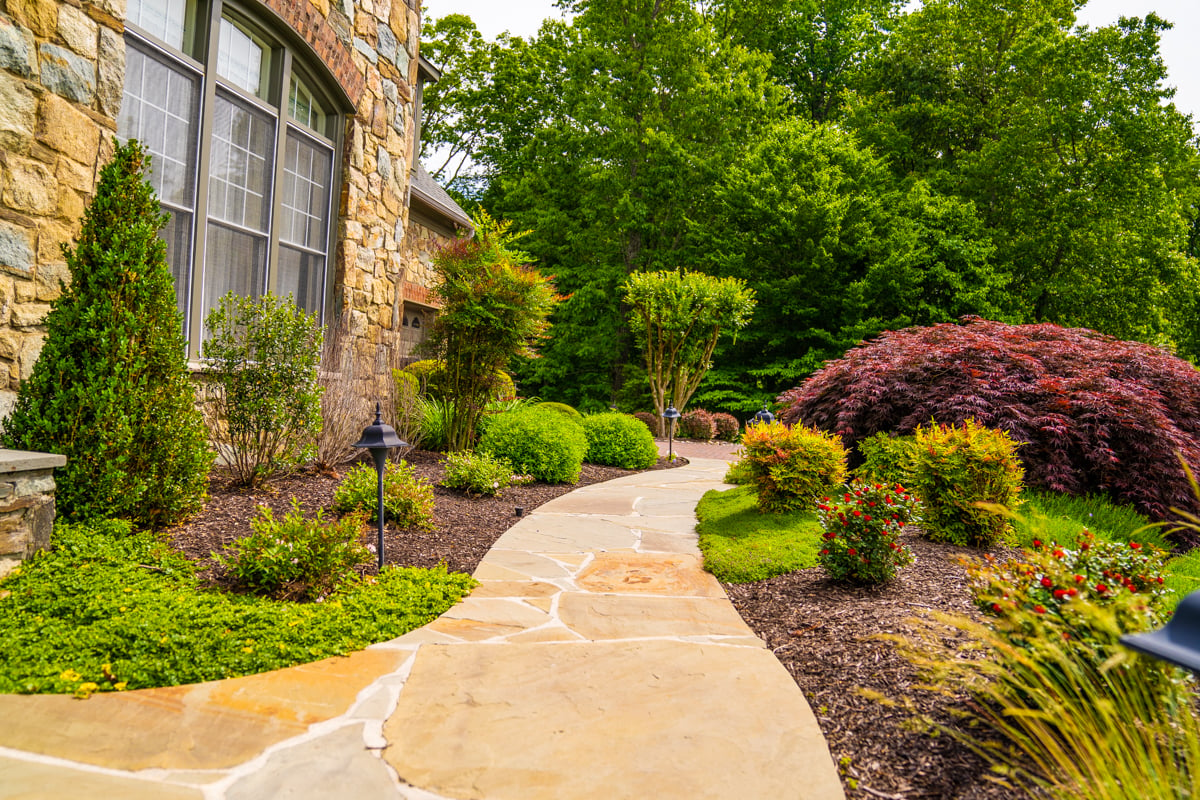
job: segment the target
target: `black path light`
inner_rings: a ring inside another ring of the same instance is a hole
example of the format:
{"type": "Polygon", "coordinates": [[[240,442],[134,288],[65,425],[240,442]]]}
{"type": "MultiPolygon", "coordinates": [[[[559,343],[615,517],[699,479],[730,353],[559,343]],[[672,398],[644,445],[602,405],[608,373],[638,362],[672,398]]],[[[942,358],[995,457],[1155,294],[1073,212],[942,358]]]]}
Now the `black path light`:
{"type": "Polygon", "coordinates": [[[764,402],[762,409],[756,413],[751,422],[762,424],[769,424],[773,422],[775,418],[773,414],[768,409],[768,404],[764,402]]]}
{"type": "Polygon", "coordinates": [[[673,405],[668,407],[662,415],[668,422],[669,455],[668,456],[669,461],[673,461],[673,434],[676,421],[682,416],[673,405]]]}
{"type": "Polygon", "coordinates": [[[384,562],[384,476],[390,448],[407,446],[407,443],[400,439],[392,427],[382,421],[381,404],[377,402],[375,422],[364,430],[361,440],[352,446],[359,448],[369,449],[374,461],[378,477],[378,506],[377,510],[378,524],[378,569],[382,570],[384,562]]]}
{"type": "Polygon", "coordinates": [[[1120,638],[1121,643],[1134,650],[1180,666],[1200,675],[1200,591],[1195,591],[1186,596],[1178,605],[1170,621],[1162,628],[1151,632],[1125,635],[1120,638]]]}

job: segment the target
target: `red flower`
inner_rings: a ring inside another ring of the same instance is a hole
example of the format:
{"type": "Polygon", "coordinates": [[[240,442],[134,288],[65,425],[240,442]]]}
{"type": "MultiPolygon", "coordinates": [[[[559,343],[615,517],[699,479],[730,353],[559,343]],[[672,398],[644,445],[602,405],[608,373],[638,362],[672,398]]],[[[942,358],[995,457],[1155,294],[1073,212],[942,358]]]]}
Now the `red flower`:
{"type": "Polygon", "coordinates": [[[1078,589],[1077,589],[1073,587],[1066,592],[1069,596],[1073,597],[1078,595],[1078,589]]]}
{"type": "Polygon", "coordinates": [[[1064,552],[1060,549],[1055,549],[1052,554],[1055,558],[1060,559],[1064,557],[1064,552]]]}
{"type": "Polygon", "coordinates": [[[993,603],[991,607],[994,613],[999,613],[1002,611],[1002,607],[997,603],[993,603]]]}
{"type": "Polygon", "coordinates": [[[828,555],[829,553],[830,552],[826,549],[822,549],[820,552],[821,555],[828,555]]]}
{"type": "Polygon", "coordinates": [[[856,509],[855,509],[853,513],[856,516],[862,516],[862,512],[860,510],[856,509]]]}
{"type": "Polygon", "coordinates": [[[1135,550],[1140,550],[1142,546],[1140,543],[1134,542],[1130,542],[1130,547],[1135,550]]]}
{"type": "Polygon", "coordinates": [[[871,521],[872,518],[869,514],[864,516],[864,521],[871,521]]]}
{"type": "Polygon", "coordinates": [[[1107,591],[1108,589],[1107,585],[1103,583],[1098,583],[1095,587],[1097,591],[1102,593],[1107,591]]]}
{"type": "Polygon", "coordinates": [[[1045,614],[1046,610],[1043,606],[1039,605],[1035,605],[1033,609],[1035,613],[1040,614],[1045,614]]]}
{"type": "Polygon", "coordinates": [[[1039,548],[1042,546],[1042,542],[1038,539],[1034,539],[1032,543],[1033,547],[1035,548],[1039,548]]]}
{"type": "Polygon", "coordinates": [[[1081,575],[1075,575],[1074,578],[1077,583],[1082,583],[1085,581],[1085,577],[1081,575]]]}
{"type": "Polygon", "coordinates": [[[1061,599],[1067,595],[1067,591],[1062,589],[1054,589],[1053,596],[1057,599],[1061,599]]]}
{"type": "Polygon", "coordinates": [[[1043,577],[1041,581],[1041,586],[1048,588],[1053,585],[1053,581],[1047,577],[1043,577]]]}
{"type": "Polygon", "coordinates": [[[847,551],[848,555],[853,556],[857,554],[857,552],[855,548],[849,548],[847,551]]]}

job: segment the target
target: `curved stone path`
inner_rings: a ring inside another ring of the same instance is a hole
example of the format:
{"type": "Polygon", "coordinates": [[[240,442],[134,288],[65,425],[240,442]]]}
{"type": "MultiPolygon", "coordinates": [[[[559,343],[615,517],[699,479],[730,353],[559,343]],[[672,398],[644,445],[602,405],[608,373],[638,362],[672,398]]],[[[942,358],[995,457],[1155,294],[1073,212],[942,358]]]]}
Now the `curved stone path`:
{"type": "Polygon", "coordinates": [[[469,597],[427,627],[344,658],[223,682],[95,696],[84,702],[60,696],[0,696],[0,798],[203,798],[207,800],[356,797],[418,800],[628,798],[843,798],[841,785],[814,716],[788,673],[743,623],[716,580],[702,570],[694,532],[694,506],[705,491],[720,487],[727,462],[695,457],[685,468],[642,473],[579,489],[537,508],[500,538],[474,574],[482,585],[469,597]]]}

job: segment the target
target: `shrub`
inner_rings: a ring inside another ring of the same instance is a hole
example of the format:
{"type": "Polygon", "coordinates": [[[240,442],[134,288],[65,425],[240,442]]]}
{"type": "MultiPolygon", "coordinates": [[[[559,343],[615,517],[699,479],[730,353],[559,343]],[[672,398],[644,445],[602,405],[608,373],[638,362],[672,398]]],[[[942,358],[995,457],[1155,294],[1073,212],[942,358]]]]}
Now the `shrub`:
{"type": "MultiPolygon", "coordinates": [[[[1118,340],[1087,330],[1061,328],[1050,324],[1012,326],[972,318],[964,322],[887,333],[831,362],[801,386],[781,395],[781,419],[839,433],[849,446],[881,430],[908,435],[924,423],[960,424],[971,417],[987,427],[1006,431],[1021,446],[1020,455],[1030,485],[1069,494],[1104,494],[1121,503],[1134,506],[1153,519],[1164,519],[1172,507],[1200,513],[1175,453],[1180,451],[1188,463],[1200,464],[1200,374],[1193,366],[1157,347],[1118,340]]],[[[1195,533],[1183,532],[1188,541],[1200,541],[1195,533]]]]}
{"type": "Polygon", "coordinates": [[[722,412],[716,412],[711,415],[715,428],[715,437],[720,440],[725,441],[736,441],[740,433],[740,425],[737,419],[733,415],[722,412]]]}
{"type": "MultiPolygon", "coordinates": [[[[426,481],[416,477],[410,465],[403,461],[387,463],[384,475],[384,517],[401,528],[432,528],[432,518],[434,507],[434,495],[432,486],[426,481]]],[[[378,475],[373,465],[361,463],[351,469],[336,489],[334,495],[334,509],[339,513],[360,511],[365,513],[372,522],[378,522],[378,475]]]]}
{"type": "Polygon", "coordinates": [[[507,463],[486,453],[467,451],[458,451],[447,455],[444,462],[445,473],[441,485],[448,488],[462,490],[469,494],[492,496],[498,495],[513,482],[513,471],[507,463]]]}
{"type": "Polygon", "coordinates": [[[217,560],[238,583],[257,593],[284,600],[306,599],[315,600],[324,598],[355,577],[355,568],[371,560],[371,553],[359,542],[366,516],[352,513],[338,521],[326,522],[319,510],[314,519],[306,519],[300,509],[298,500],[293,499],[291,511],[280,521],[274,520],[271,509],[260,505],[257,517],[251,521],[252,534],[235,542],[230,556],[215,556],[217,560]]]}
{"type": "Polygon", "coordinates": [[[741,486],[742,485],[749,485],[753,483],[753,478],[751,468],[749,462],[744,459],[731,463],[723,479],[724,483],[741,486]]]}
{"type": "Polygon", "coordinates": [[[920,511],[919,502],[901,485],[865,484],[855,481],[833,499],[826,497],[818,507],[818,516],[823,532],[822,548],[819,553],[820,564],[832,580],[871,585],[883,584],[893,579],[900,567],[912,563],[913,555],[910,549],[899,541],[900,530],[907,524],[917,519],[920,511]]]}
{"type": "Polygon", "coordinates": [[[444,376],[444,363],[436,359],[426,359],[416,361],[404,367],[401,372],[411,375],[417,380],[419,393],[424,396],[440,399],[444,398],[444,391],[442,387],[444,376]]]}
{"type": "Polygon", "coordinates": [[[578,410],[568,404],[556,402],[542,402],[537,404],[538,407],[552,410],[563,415],[568,419],[582,426],[584,417],[578,410]]]}
{"type": "Polygon", "coordinates": [[[845,481],[847,453],[836,436],[800,426],[789,428],[778,422],[748,426],[743,435],[745,457],[758,497],[759,511],[770,513],[805,509],[816,505],[816,499],[831,493],[845,481]]]}
{"type": "Polygon", "coordinates": [[[581,425],[574,422],[561,412],[541,407],[534,407],[498,415],[491,421],[480,442],[478,450],[509,462],[515,471],[533,476],[537,480],[549,483],[573,483],[578,480],[587,448],[587,441],[581,425]]]}
{"type": "Polygon", "coordinates": [[[682,437],[705,441],[710,441],[715,437],[716,431],[715,423],[710,413],[703,409],[694,409],[684,413],[678,423],[678,433],[682,437]]]}
{"type": "Polygon", "coordinates": [[[230,293],[224,296],[205,321],[208,334],[203,346],[209,396],[207,407],[212,438],[219,443],[236,481],[244,485],[256,485],[274,473],[295,467],[313,458],[321,423],[319,368],[323,334],[315,316],[298,309],[291,298],[278,298],[269,293],[256,299],[230,293]]]}
{"type": "Polygon", "coordinates": [[[642,422],[654,437],[659,435],[659,424],[660,420],[656,415],[651,412],[635,412],[632,416],[642,422]]]}
{"type": "Polygon", "coordinates": [[[658,450],[654,438],[641,422],[631,416],[616,412],[591,415],[583,418],[583,429],[587,442],[586,462],[597,464],[610,465],[628,469],[647,469],[658,461],[658,450]]]}
{"type": "MultiPolygon", "coordinates": [[[[398,436],[410,445],[410,450],[425,445],[423,424],[424,418],[419,380],[411,374],[399,369],[393,369],[392,374],[394,383],[393,390],[395,429],[398,436]]],[[[401,455],[407,454],[401,450],[401,455]]]]}
{"type": "Polygon", "coordinates": [[[46,316],[46,340],[31,375],[20,384],[15,408],[4,424],[4,447],[66,455],[66,465],[55,472],[57,512],[66,520],[126,517],[140,527],[172,524],[201,506],[212,458],[186,366],[186,349],[173,281],[165,260],[165,246],[156,233],[167,219],[143,176],[149,156],[136,141],[120,146],[102,171],[74,250],[62,248],[72,279],[46,316]]]}
{"type": "Polygon", "coordinates": [[[912,489],[924,503],[923,531],[928,539],[964,546],[986,547],[1001,541],[1012,529],[1009,517],[995,506],[1014,511],[1020,503],[1022,469],[1015,455],[1016,446],[1005,433],[986,428],[969,419],[960,426],[933,425],[917,429],[914,450],[912,489]]]}
{"type": "Polygon", "coordinates": [[[853,473],[867,483],[910,484],[912,480],[912,473],[915,454],[915,438],[911,436],[894,436],[884,432],[879,432],[858,442],[857,451],[860,464],[853,473]]]}

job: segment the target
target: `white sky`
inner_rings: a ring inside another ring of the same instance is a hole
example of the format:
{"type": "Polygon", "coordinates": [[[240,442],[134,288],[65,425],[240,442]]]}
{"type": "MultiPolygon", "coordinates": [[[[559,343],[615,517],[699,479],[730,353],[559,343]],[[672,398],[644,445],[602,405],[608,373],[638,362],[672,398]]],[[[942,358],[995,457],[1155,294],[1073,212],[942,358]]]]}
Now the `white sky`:
{"type": "MultiPolygon", "coordinates": [[[[1161,38],[1161,51],[1168,68],[1168,83],[1177,89],[1175,103],[1182,112],[1192,114],[1194,121],[1200,124],[1200,3],[1195,0],[1091,0],[1078,15],[1078,23],[1096,27],[1113,23],[1121,16],[1143,16],[1152,11],[1176,25],[1161,38]]],[[[485,37],[491,39],[503,31],[526,37],[535,34],[544,17],[561,17],[552,0],[423,0],[427,16],[439,17],[454,13],[469,15],[485,37]]]]}

